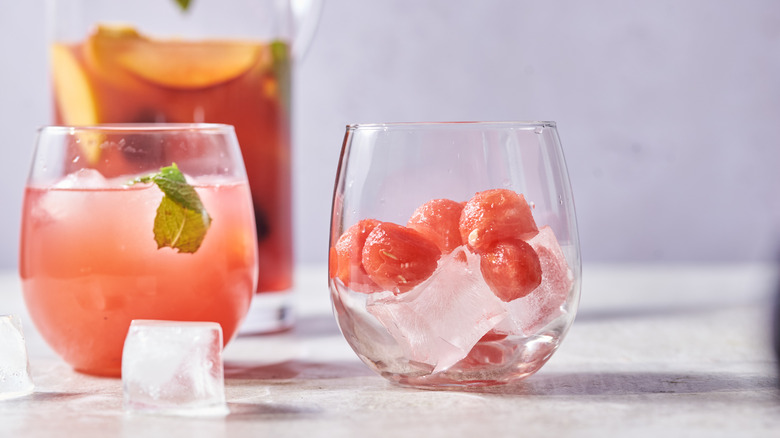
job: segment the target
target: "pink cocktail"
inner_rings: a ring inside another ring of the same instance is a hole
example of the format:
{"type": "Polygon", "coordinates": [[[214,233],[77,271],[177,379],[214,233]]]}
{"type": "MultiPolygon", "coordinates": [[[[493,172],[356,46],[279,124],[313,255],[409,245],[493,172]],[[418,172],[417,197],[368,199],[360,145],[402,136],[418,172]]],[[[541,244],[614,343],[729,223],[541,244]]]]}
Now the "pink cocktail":
{"type": "Polygon", "coordinates": [[[24,298],[34,322],[49,345],[77,370],[91,374],[119,376],[123,342],[132,319],[143,319],[219,322],[228,342],[235,334],[248,309],[257,280],[257,248],[250,192],[232,128],[220,125],[119,126],[109,128],[74,129],[57,127],[42,130],[24,201],[20,262],[24,298]],[[166,192],[160,188],[170,181],[146,181],[142,179],[174,164],[183,177],[182,189],[166,192]],[[184,192],[197,194],[202,210],[180,209],[172,199],[184,192]],[[187,219],[179,223],[159,219],[164,199],[171,207],[163,213],[176,218],[180,212],[187,219]],[[160,224],[177,226],[168,242],[161,245],[160,224]],[[189,228],[193,220],[202,220],[206,227],[189,228]]]}

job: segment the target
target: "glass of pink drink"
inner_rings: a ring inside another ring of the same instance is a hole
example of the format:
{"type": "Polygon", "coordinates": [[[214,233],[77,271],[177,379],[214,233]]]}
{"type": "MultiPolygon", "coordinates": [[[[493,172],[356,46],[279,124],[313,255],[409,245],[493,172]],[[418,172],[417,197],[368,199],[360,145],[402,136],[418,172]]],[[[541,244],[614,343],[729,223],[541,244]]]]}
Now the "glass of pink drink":
{"type": "Polygon", "coordinates": [[[227,344],[248,312],[258,275],[256,234],[251,198],[239,146],[232,126],[213,124],[181,124],[117,125],[86,127],[47,127],[40,129],[24,199],[20,255],[20,271],[25,301],[35,324],[52,349],[78,371],[95,375],[120,376],[123,342],[132,319],[143,319],[219,322],[227,344]],[[183,179],[160,172],[174,168],[183,179]]]}
{"type": "Polygon", "coordinates": [[[553,122],[476,122],[472,123],[410,123],[349,125],[345,134],[333,198],[329,266],[330,290],[334,312],[342,333],[355,352],[370,368],[389,380],[402,385],[429,388],[457,388],[509,384],[539,371],[559,346],[575,317],[580,290],[580,258],[573,199],[556,126],[553,122]]]}

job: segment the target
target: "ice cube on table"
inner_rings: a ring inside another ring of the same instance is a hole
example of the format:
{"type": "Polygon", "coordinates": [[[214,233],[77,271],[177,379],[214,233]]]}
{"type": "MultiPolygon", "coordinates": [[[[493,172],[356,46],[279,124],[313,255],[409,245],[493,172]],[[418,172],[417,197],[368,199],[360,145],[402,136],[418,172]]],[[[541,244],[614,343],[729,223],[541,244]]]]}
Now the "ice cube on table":
{"type": "Polygon", "coordinates": [[[222,356],[223,338],[221,326],[214,322],[189,322],[146,320],[132,320],[125,342],[122,359],[122,379],[125,409],[129,411],[158,414],[202,416],[207,415],[219,416],[228,414],[224,392],[224,374],[222,356]]]}
{"type": "Polygon", "coordinates": [[[511,334],[532,335],[563,313],[562,305],[566,302],[573,283],[573,275],[567,263],[562,250],[550,226],[544,226],[539,229],[539,233],[528,241],[539,257],[542,271],[542,280],[540,285],[527,296],[508,303],[508,308],[511,316],[496,330],[511,334]]]}
{"type": "Polygon", "coordinates": [[[30,376],[28,356],[20,319],[14,315],[0,315],[0,400],[13,398],[33,393],[34,386],[30,376]]]}
{"type": "Polygon", "coordinates": [[[439,372],[447,369],[468,355],[473,346],[489,331],[507,315],[504,303],[492,292],[482,278],[479,268],[479,257],[461,247],[441,259],[436,270],[430,278],[409,292],[397,295],[381,293],[370,295],[367,307],[368,312],[375,316],[400,346],[409,360],[432,366],[434,372],[439,372]]]}

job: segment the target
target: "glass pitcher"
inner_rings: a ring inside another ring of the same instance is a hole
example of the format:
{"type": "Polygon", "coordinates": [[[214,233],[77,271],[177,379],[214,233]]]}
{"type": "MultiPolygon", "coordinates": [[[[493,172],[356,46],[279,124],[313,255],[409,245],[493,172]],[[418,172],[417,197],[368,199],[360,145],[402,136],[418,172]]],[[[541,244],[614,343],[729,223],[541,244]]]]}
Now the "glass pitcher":
{"type": "MultiPolygon", "coordinates": [[[[258,239],[260,276],[259,282],[249,315],[242,328],[243,333],[276,331],[290,327],[293,320],[290,304],[293,276],[293,257],[291,200],[291,70],[295,58],[301,55],[313,33],[321,6],[317,0],[49,0],[50,64],[55,124],[90,125],[106,123],[170,123],[193,122],[223,123],[235,126],[251,188],[258,239]]],[[[86,157],[100,169],[101,147],[98,141],[82,143],[86,157]]]]}

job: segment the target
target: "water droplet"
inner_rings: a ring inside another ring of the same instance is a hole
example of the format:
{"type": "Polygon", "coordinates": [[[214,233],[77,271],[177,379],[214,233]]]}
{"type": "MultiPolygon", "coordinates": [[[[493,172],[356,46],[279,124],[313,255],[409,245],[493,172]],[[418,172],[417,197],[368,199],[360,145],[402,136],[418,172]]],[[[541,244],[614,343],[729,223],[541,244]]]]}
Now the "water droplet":
{"type": "Polygon", "coordinates": [[[80,159],[80,156],[76,156],[72,161],[73,163],[77,163],[80,159]]]}
{"type": "Polygon", "coordinates": [[[542,134],[543,132],[543,127],[539,126],[538,126],[534,129],[534,133],[538,134],[542,134]]]}

